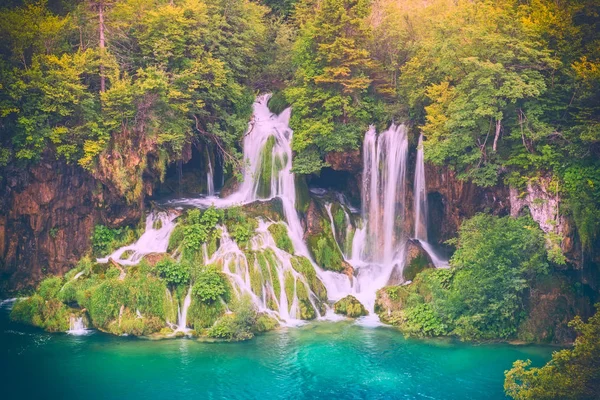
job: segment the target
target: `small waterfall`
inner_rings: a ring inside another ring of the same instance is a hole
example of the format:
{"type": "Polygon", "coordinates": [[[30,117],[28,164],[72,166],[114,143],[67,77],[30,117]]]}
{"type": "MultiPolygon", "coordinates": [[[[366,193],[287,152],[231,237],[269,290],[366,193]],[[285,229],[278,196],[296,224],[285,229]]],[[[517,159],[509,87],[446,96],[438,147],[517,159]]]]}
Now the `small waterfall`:
{"type": "Polygon", "coordinates": [[[428,234],[427,230],[428,224],[428,209],[425,170],[424,163],[423,135],[421,134],[418,142],[414,182],[414,219],[415,223],[414,234],[414,238],[418,239],[422,247],[429,255],[433,263],[436,268],[447,268],[449,265],[447,260],[440,256],[434,248],[428,241],[428,234]]]}
{"type": "Polygon", "coordinates": [[[423,142],[423,135],[420,135],[418,143],[416,162],[414,184],[414,213],[415,229],[414,236],[415,238],[426,242],[428,238],[427,236],[428,212],[427,197],[425,176],[423,142]]]}
{"type": "Polygon", "coordinates": [[[139,263],[144,255],[152,253],[163,253],[167,251],[170,235],[176,224],[174,221],[178,214],[174,212],[152,212],[147,216],[145,232],[141,236],[134,244],[128,245],[120,248],[105,258],[96,259],[99,263],[106,263],[111,258],[120,264],[125,265],[134,265],[139,263]]]}
{"type": "Polygon", "coordinates": [[[207,183],[207,195],[210,196],[214,196],[215,194],[214,181],[214,174],[212,162],[210,157],[208,157],[208,162],[207,183]]]}
{"type": "Polygon", "coordinates": [[[191,299],[192,291],[191,285],[185,297],[182,307],[178,307],[178,319],[176,332],[183,332],[185,333],[189,331],[187,327],[187,316],[188,310],[191,304],[192,298],[191,299]]]}
{"type": "Polygon", "coordinates": [[[85,335],[89,333],[90,333],[85,324],[83,317],[79,317],[71,316],[70,319],[70,327],[67,333],[71,335],[85,335]]]}

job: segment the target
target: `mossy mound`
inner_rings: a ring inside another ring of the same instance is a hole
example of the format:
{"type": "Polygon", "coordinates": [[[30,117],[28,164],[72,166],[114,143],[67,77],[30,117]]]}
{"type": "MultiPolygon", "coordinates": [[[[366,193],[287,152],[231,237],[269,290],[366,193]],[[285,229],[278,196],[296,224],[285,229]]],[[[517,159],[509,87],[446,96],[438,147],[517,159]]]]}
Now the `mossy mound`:
{"type": "Polygon", "coordinates": [[[288,234],[287,227],[282,223],[274,223],[269,226],[268,229],[275,241],[277,247],[287,252],[287,253],[294,254],[294,249],[293,244],[288,234]]]}
{"type": "Polygon", "coordinates": [[[285,221],[284,215],[283,206],[282,202],[280,198],[274,198],[267,201],[256,201],[242,206],[243,211],[251,218],[261,218],[270,220],[275,221],[285,221]]]}
{"type": "Polygon", "coordinates": [[[311,290],[318,298],[322,302],[327,302],[327,294],[325,286],[317,276],[316,272],[311,262],[305,257],[300,256],[296,256],[291,259],[291,263],[293,268],[304,276],[311,290]]]}
{"type": "Polygon", "coordinates": [[[349,295],[334,303],[334,312],[338,314],[345,315],[351,318],[356,318],[367,315],[368,313],[364,306],[353,296],[349,295]]]}

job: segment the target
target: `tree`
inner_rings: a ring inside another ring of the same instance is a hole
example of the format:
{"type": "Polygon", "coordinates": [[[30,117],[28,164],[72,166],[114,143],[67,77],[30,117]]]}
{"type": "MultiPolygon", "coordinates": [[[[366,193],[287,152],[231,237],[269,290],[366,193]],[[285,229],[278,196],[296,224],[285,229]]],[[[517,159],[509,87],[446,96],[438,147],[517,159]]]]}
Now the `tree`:
{"type": "Polygon", "coordinates": [[[585,324],[578,316],[569,324],[577,330],[578,335],[573,348],[554,352],[551,361],[541,368],[527,368],[532,364],[530,360],[525,361],[519,360],[514,363],[512,369],[505,372],[505,379],[504,388],[507,395],[520,400],[534,399],[538,400],[547,399],[597,399],[600,391],[600,312],[597,312],[585,324]]]}
{"type": "Polygon", "coordinates": [[[297,68],[295,83],[284,92],[294,109],[290,123],[295,132],[293,147],[298,154],[294,162],[294,171],[308,173],[319,171],[323,164],[318,153],[356,147],[368,123],[378,116],[377,101],[367,93],[372,84],[371,71],[375,66],[366,47],[368,37],[370,33],[366,21],[369,10],[369,2],[365,0],[322,0],[303,12],[315,13],[310,16],[295,15],[297,19],[306,20],[301,27],[295,47],[294,55],[297,68]]]}

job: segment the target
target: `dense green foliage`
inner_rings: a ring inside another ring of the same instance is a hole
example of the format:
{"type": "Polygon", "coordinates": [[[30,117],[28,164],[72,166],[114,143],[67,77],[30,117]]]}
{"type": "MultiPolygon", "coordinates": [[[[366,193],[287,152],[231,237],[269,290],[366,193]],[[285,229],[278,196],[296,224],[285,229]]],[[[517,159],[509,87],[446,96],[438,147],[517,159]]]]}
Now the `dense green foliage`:
{"type": "Polygon", "coordinates": [[[215,338],[231,341],[247,340],[253,337],[255,333],[262,332],[274,329],[277,325],[277,321],[267,315],[258,313],[250,298],[245,296],[232,304],[232,313],[224,314],[208,331],[208,336],[215,338]]]}
{"type": "Polygon", "coordinates": [[[369,91],[371,87],[374,62],[369,56],[367,46],[369,31],[367,19],[370,9],[368,0],[322,0],[309,7],[306,15],[297,15],[297,20],[300,21],[298,37],[294,48],[294,62],[297,68],[293,83],[284,93],[294,109],[290,126],[295,130],[293,149],[299,153],[294,161],[294,171],[305,174],[319,171],[325,164],[320,160],[323,152],[357,147],[368,124],[376,120],[381,111],[381,107],[369,91]]]}
{"type": "Polygon", "coordinates": [[[450,261],[451,268],[446,270],[427,269],[416,276],[413,283],[406,286],[385,288],[388,299],[399,304],[399,309],[390,316],[381,316],[390,322],[399,325],[406,333],[420,335],[456,335],[465,339],[515,338],[519,324],[525,318],[524,295],[536,274],[544,274],[548,268],[547,255],[543,233],[530,218],[496,217],[484,214],[479,214],[462,224],[456,244],[457,249],[450,261]]]}
{"type": "Polygon", "coordinates": [[[96,225],[91,238],[93,254],[100,257],[108,255],[120,247],[134,242],[138,235],[138,233],[129,227],[117,228],[112,229],[102,225],[96,225]]]}
{"type": "Polygon", "coordinates": [[[227,286],[226,279],[220,271],[214,266],[209,265],[202,268],[195,278],[195,283],[192,290],[192,294],[201,301],[209,303],[216,301],[222,296],[227,295],[227,286]]]}
{"type": "Polygon", "coordinates": [[[600,312],[598,312],[585,323],[577,316],[571,323],[578,335],[573,348],[554,352],[551,361],[541,368],[528,368],[531,362],[519,360],[514,363],[513,368],[505,373],[506,377],[504,387],[507,395],[519,400],[538,399],[596,399],[600,390],[600,312]]]}
{"type": "Polygon", "coordinates": [[[103,2],[79,2],[68,14],[58,15],[50,12],[43,0],[0,10],[0,34],[4,39],[1,46],[0,84],[3,89],[0,101],[2,138],[0,158],[4,165],[11,160],[34,161],[40,158],[45,148],[52,148],[59,157],[105,176],[131,201],[140,196],[142,172],[149,169],[164,173],[165,162],[179,158],[184,145],[198,139],[217,143],[227,163],[237,162],[238,154],[235,142],[242,135],[251,110],[252,94],[249,87],[260,61],[255,52],[266,40],[266,7],[248,1],[188,0],[175,2],[166,0],[103,2]],[[122,153],[136,155],[139,162],[129,163],[121,157],[122,153]],[[98,24],[101,10],[105,24],[98,24]],[[105,40],[100,42],[101,26],[105,40]],[[98,157],[113,154],[112,159],[98,157]]]}
{"type": "Polygon", "coordinates": [[[176,286],[186,284],[190,281],[190,267],[187,263],[183,262],[178,262],[166,257],[157,262],[155,266],[158,271],[160,276],[165,279],[168,284],[176,286]]]}

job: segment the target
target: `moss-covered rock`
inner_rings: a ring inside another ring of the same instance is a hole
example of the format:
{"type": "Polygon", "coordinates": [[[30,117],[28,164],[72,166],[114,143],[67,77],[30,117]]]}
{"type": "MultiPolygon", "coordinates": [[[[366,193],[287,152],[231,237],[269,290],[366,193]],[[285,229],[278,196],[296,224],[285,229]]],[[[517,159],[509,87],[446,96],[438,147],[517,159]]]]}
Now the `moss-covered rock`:
{"type": "Polygon", "coordinates": [[[305,176],[296,173],[295,178],[296,200],[295,205],[297,210],[301,213],[306,213],[308,209],[310,202],[310,194],[308,186],[306,182],[305,176]]]}
{"type": "Polygon", "coordinates": [[[340,272],[344,271],[343,257],[333,237],[332,233],[325,230],[320,234],[308,236],[307,241],[308,247],[315,261],[321,268],[332,271],[340,272]]]}
{"type": "Polygon", "coordinates": [[[294,254],[294,249],[293,244],[288,234],[287,227],[282,223],[274,223],[269,226],[268,229],[272,236],[275,242],[276,246],[282,250],[286,251],[287,253],[294,254]]]}
{"type": "Polygon", "coordinates": [[[283,205],[280,198],[275,198],[265,201],[259,200],[242,206],[242,210],[245,212],[248,217],[255,218],[261,218],[270,220],[275,221],[281,221],[285,220],[284,216],[283,205]]]}
{"type": "Polygon", "coordinates": [[[418,240],[410,240],[407,242],[405,267],[402,272],[404,281],[413,281],[419,273],[428,268],[434,268],[434,265],[428,253],[423,248],[418,240]]]}
{"type": "Polygon", "coordinates": [[[296,256],[291,259],[292,266],[296,271],[304,276],[311,290],[317,297],[321,302],[327,302],[327,294],[325,286],[317,276],[316,272],[311,262],[306,257],[300,256],[296,256]]]}
{"type": "Polygon", "coordinates": [[[537,277],[536,281],[529,291],[529,295],[526,300],[526,307],[527,317],[519,324],[517,335],[518,339],[526,342],[549,343],[571,343],[575,338],[575,332],[573,328],[568,326],[570,321],[583,310],[591,313],[592,308],[588,299],[583,295],[581,287],[572,283],[565,277],[556,272],[549,275],[537,277]]]}
{"type": "Polygon", "coordinates": [[[223,198],[227,197],[237,191],[241,183],[238,179],[236,175],[233,175],[225,181],[220,191],[220,197],[223,198]]]}
{"type": "Polygon", "coordinates": [[[364,307],[354,296],[349,295],[337,301],[334,305],[334,309],[335,313],[348,316],[348,317],[355,318],[369,314],[364,307]]]}
{"type": "MultiPolygon", "coordinates": [[[[271,179],[274,167],[276,167],[276,162],[273,151],[276,141],[275,136],[270,136],[267,140],[261,152],[258,171],[258,182],[257,193],[259,197],[266,198],[270,196],[271,184],[271,179]]],[[[279,170],[282,169],[280,165],[279,170]]]]}
{"type": "Polygon", "coordinates": [[[315,201],[311,201],[305,216],[306,230],[306,236],[305,238],[308,248],[317,264],[324,269],[339,272],[344,271],[343,257],[335,240],[333,234],[328,217],[326,217],[323,209],[315,201]]]}
{"type": "Polygon", "coordinates": [[[224,305],[219,301],[208,303],[201,301],[197,299],[193,299],[187,314],[187,325],[193,327],[194,331],[200,332],[205,329],[210,328],[219,318],[225,314],[226,310],[224,305]]]}

